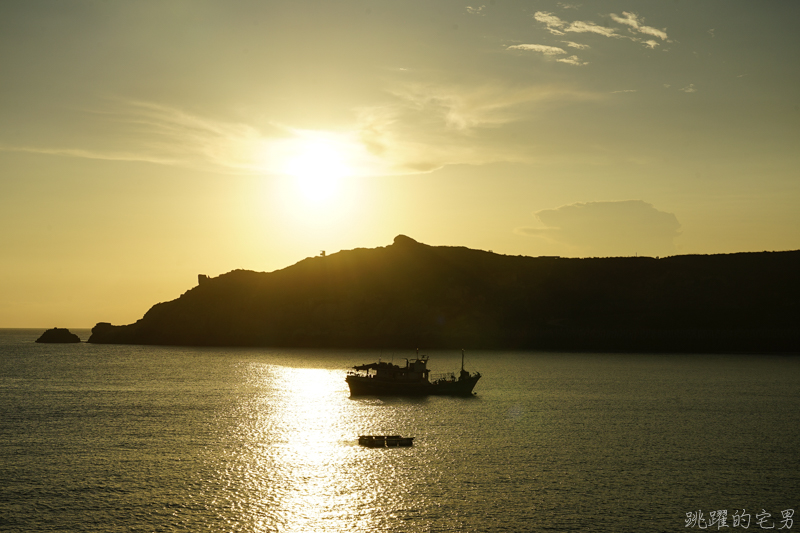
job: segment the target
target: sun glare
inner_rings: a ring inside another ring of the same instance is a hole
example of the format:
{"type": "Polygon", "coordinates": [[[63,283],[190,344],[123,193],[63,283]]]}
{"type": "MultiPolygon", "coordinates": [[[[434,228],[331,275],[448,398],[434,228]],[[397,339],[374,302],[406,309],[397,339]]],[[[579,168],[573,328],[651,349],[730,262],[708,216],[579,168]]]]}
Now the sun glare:
{"type": "Polygon", "coordinates": [[[265,141],[259,150],[257,167],[271,179],[263,180],[265,191],[274,212],[284,220],[296,223],[295,232],[302,228],[313,229],[317,234],[321,231],[341,231],[344,224],[349,223],[364,205],[365,181],[369,176],[378,175],[375,170],[379,168],[376,159],[352,133],[305,130],[292,130],[292,137],[265,141]]]}
{"type": "Polygon", "coordinates": [[[296,188],[302,198],[312,204],[319,204],[329,201],[335,201],[342,179],[351,176],[353,172],[348,163],[343,147],[336,146],[335,142],[323,139],[299,139],[291,148],[282,170],[284,174],[292,177],[296,188]]]}

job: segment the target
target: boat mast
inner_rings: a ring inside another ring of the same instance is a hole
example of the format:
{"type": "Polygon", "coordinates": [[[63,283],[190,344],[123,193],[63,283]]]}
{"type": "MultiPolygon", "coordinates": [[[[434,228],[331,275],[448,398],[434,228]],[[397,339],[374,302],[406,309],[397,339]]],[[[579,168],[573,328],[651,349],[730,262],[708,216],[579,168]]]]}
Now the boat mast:
{"type": "Polygon", "coordinates": [[[462,349],[462,359],[461,370],[463,373],[464,369],[464,349],[462,349]]]}

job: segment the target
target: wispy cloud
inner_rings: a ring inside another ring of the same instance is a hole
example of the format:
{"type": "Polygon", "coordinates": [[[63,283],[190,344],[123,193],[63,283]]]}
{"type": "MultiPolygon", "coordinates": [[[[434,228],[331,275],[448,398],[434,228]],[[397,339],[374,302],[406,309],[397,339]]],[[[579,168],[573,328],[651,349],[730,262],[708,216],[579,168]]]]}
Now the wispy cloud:
{"type": "Polygon", "coordinates": [[[564,49],[557,47],[538,44],[520,44],[507,47],[508,50],[520,50],[537,52],[541,53],[545,55],[558,55],[567,53],[564,49]]]}
{"type": "Polygon", "coordinates": [[[137,161],[201,168],[211,168],[233,172],[247,171],[252,165],[247,156],[262,140],[262,135],[253,127],[242,124],[231,124],[199,117],[174,108],[149,102],[129,100],[113,100],[102,107],[89,112],[108,124],[115,132],[113,138],[105,140],[103,148],[45,147],[3,147],[2,149],[93,159],[137,161]]]}
{"type": "Polygon", "coordinates": [[[560,58],[556,60],[556,61],[577,66],[584,66],[589,64],[589,62],[583,61],[579,59],[577,55],[573,55],[566,58],[560,58]]]}
{"type": "MultiPolygon", "coordinates": [[[[573,21],[566,21],[551,12],[539,11],[534,14],[534,19],[538,22],[545,25],[547,31],[554,35],[563,36],[569,33],[589,33],[617,39],[626,39],[640,43],[649,48],[654,48],[660,44],[657,40],[640,38],[637,34],[655,37],[664,41],[668,41],[668,36],[665,30],[643,24],[645,20],[635,13],[629,12],[623,12],[622,16],[612,13],[608,15],[614,22],[628,27],[629,33],[620,35],[617,28],[607,26],[588,21],[577,20],[573,21]]],[[[587,46],[569,41],[563,41],[572,47],[582,49],[587,46]]]]}
{"type": "Polygon", "coordinates": [[[622,37],[616,33],[616,29],[604,27],[591,22],[580,21],[568,22],[561,19],[552,13],[540,11],[534,14],[534,18],[539,22],[544,24],[549,32],[555,35],[564,36],[567,32],[582,33],[594,33],[609,37],[622,37]]]}
{"type": "Polygon", "coordinates": [[[534,14],[534,19],[539,22],[545,24],[549,32],[555,35],[565,35],[563,28],[568,24],[552,13],[539,11],[534,14]]]}
{"type": "Polygon", "coordinates": [[[499,83],[486,83],[476,86],[445,85],[425,83],[411,83],[394,89],[392,93],[398,100],[394,107],[417,113],[422,112],[424,117],[450,130],[466,132],[481,128],[492,128],[517,121],[526,116],[528,108],[542,102],[565,99],[586,99],[588,95],[558,86],[526,86],[515,88],[509,88],[499,83]]]}
{"type": "Polygon", "coordinates": [[[541,109],[542,105],[563,101],[595,99],[600,95],[580,92],[561,85],[509,88],[505,83],[497,82],[477,86],[422,83],[395,86],[392,92],[395,101],[390,104],[361,108],[358,114],[358,128],[361,142],[374,154],[381,157],[392,173],[427,172],[449,164],[482,164],[501,161],[522,162],[534,160],[542,155],[509,142],[503,131],[506,126],[532,119],[541,109]]]}
{"type": "MultiPolygon", "coordinates": [[[[603,97],[595,93],[583,92],[561,84],[511,87],[499,80],[477,84],[454,84],[407,82],[393,83],[383,102],[353,110],[353,122],[337,131],[311,131],[277,123],[255,125],[216,119],[158,103],[116,99],[91,112],[109,133],[108,139],[61,146],[0,145],[0,150],[35,153],[66,157],[147,162],[229,174],[254,175],[276,175],[285,173],[288,160],[303,152],[304,143],[321,143],[341,153],[355,175],[397,175],[431,171],[449,164],[484,164],[494,162],[526,162],[540,160],[548,155],[511,141],[504,128],[514,123],[530,121],[545,108],[561,102],[590,100],[603,97]]],[[[403,72],[403,81],[410,75],[403,72]]]]}
{"type": "Polygon", "coordinates": [[[109,151],[82,149],[76,148],[57,148],[26,146],[17,146],[0,144],[0,151],[29,153],[47,155],[71,157],[102,160],[119,161],[134,161],[170,165],[174,165],[179,162],[174,159],[159,157],[151,154],[143,153],[119,151],[109,151]]]}
{"type": "Polygon", "coordinates": [[[629,26],[634,30],[642,34],[653,36],[665,41],[668,39],[666,31],[642,24],[644,21],[636,13],[628,12],[623,12],[621,16],[611,13],[609,16],[616,22],[629,26]]]}
{"type": "Polygon", "coordinates": [[[627,89],[625,90],[621,90],[611,91],[612,94],[623,93],[630,93],[637,92],[637,90],[633,89],[627,89]]]}
{"type": "Polygon", "coordinates": [[[246,171],[252,168],[250,153],[257,150],[264,137],[255,127],[239,123],[229,123],[198,116],[179,109],[150,102],[134,101],[123,101],[121,106],[109,113],[117,120],[133,126],[131,140],[136,142],[144,152],[165,153],[173,160],[190,166],[195,164],[208,165],[231,170],[246,171]]]}
{"type": "Polygon", "coordinates": [[[621,36],[617,34],[615,29],[602,26],[590,22],[580,21],[575,21],[566,27],[565,31],[579,33],[593,33],[608,37],[620,38],[621,36]]]}
{"type": "Polygon", "coordinates": [[[578,43],[570,41],[561,41],[564,43],[569,47],[574,48],[581,50],[589,49],[590,47],[589,45],[583,44],[578,43]]]}
{"type": "Polygon", "coordinates": [[[476,8],[476,7],[467,6],[466,9],[467,13],[469,14],[485,16],[484,10],[486,6],[482,5],[476,8]]]}
{"type": "Polygon", "coordinates": [[[312,140],[334,145],[350,159],[359,159],[358,168],[367,169],[380,165],[364,146],[356,140],[356,132],[321,132],[298,129],[278,124],[270,124],[266,132],[247,124],[227,122],[197,115],[172,107],[151,102],[128,100],[116,100],[92,112],[114,132],[113,139],[106,140],[101,147],[46,147],[0,145],[0,150],[24,152],[102,160],[136,161],[233,174],[279,174],[283,172],[288,158],[298,150],[298,144],[312,140]]]}
{"type": "MultiPolygon", "coordinates": [[[[520,44],[507,47],[507,50],[518,50],[535,52],[540,53],[546,56],[554,56],[563,55],[567,53],[565,50],[559,47],[539,44],[520,44]]],[[[559,62],[576,66],[584,66],[590,64],[586,61],[582,61],[577,55],[572,55],[568,57],[555,59],[559,62]]],[[[588,46],[575,43],[569,41],[565,41],[571,46],[581,49],[589,48],[588,46]]]]}
{"type": "Polygon", "coordinates": [[[697,89],[695,88],[693,83],[692,83],[687,86],[680,89],[679,90],[684,92],[687,93],[692,93],[697,92],[697,89]]]}

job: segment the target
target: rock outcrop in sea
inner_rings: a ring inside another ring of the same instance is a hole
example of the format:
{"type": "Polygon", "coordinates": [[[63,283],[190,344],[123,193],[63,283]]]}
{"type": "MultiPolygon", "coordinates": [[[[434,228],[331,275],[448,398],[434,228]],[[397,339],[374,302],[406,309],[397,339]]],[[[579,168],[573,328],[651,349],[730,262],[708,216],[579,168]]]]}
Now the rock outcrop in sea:
{"type": "Polygon", "coordinates": [[[267,273],[237,270],[213,278],[203,277],[200,283],[175,300],[154,305],[137,323],[119,326],[99,322],[88,342],[175,345],[376,348],[514,349],[689,352],[800,352],[800,251],[657,257],[571,258],[508,256],[461,247],[429,246],[401,235],[389,246],[372,249],[356,249],[305,259],[285,269],[267,273]]]}
{"type": "Polygon", "coordinates": [[[81,342],[79,337],[75,334],[71,333],[67,328],[57,328],[57,327],[45,331],[35,342],[40,343],[77,343],[81,342]]]}

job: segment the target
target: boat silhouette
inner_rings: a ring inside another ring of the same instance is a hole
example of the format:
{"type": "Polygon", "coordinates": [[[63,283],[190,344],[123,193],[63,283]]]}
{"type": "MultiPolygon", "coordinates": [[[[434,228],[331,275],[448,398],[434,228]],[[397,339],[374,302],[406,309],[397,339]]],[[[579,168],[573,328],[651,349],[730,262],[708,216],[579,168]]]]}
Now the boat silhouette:
{"type": "Polygon", "coordinates": [[[374,395],[379,396],[420,396],[433,395],[470,396],[477,382],[481,376],[480,372],[470,373],[464,369],[464,353],[462,349],[462,365],[458,377],[453,373],[439,375],[432,378],[427,367],[428,359],[426,355],[419,355],[414,359],[407,359],[404,367],[387,362],[379,362],[355,366],[348,372],[346,379],[352,396],[374,395]]]}
{"type": "Polygon", "coordinates": [[[360,445],[373,448],[378,447],[409,447],[413,446],[413,441],[415,437],[404,437],[397,435],[391,435],[387,436],[381,435],[377,436],[367,435],[361,435],[358,437],[360,445]]]}

